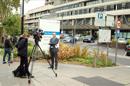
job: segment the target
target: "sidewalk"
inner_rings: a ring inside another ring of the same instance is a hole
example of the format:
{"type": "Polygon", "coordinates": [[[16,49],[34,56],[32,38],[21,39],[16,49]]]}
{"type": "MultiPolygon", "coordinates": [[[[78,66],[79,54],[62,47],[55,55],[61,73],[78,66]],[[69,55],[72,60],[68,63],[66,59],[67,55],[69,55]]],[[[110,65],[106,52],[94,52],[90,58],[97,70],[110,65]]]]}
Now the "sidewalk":
{"type": "Polygon", "coordinates": [[[130,67],[117,67],[99,68],[93,68],[76,65],[63,64],[59,64],[59,68],[56,72],[58,73],[58,77],[56,78],[53,73],[52,70],[48,69],[48,64],[38,63],[36,62],[34,65],[33,75],[36,77],[33,80],[32,78],[32,83],[29,85],[28,84],[28,79],[15,78],[12,74],[12,72],[11,71],[15,69],[18,65],[20,63],[14,63],[9,66],[7,65],[9,64],[4,64],[4,65],[0,63],[0,86],[125,86],[130,86],[130,75],[129,77],[130,71],[130,67]]]}

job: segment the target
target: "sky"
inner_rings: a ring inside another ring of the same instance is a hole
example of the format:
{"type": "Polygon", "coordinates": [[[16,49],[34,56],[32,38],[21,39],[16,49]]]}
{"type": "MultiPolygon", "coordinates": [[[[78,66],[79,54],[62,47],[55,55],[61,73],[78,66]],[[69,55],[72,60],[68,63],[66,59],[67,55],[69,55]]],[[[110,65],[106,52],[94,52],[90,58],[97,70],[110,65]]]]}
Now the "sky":
{"type": "Polygon", "coordinates": [[[25,1],[25,9],[24,7],[25,13],[27,13],[27,11],[37,7],[44,6],[45,2],[45,0],[30,0],[27,4],[25,1]]]}

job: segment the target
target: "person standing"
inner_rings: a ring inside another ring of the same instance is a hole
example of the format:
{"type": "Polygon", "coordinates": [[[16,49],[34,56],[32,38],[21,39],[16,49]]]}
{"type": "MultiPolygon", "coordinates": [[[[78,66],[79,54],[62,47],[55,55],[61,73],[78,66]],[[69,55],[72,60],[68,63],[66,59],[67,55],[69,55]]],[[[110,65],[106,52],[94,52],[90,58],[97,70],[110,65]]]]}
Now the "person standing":
{"type": "Polygon", "coordinates": [[[12,47],[10,39],[10,36],[6,36],[4,43],[4,50],[3,63],[4,64],[7,62],[5,61],[6,55],[8,55],[8,63],[12,62],[10,61],[11,57],[11,53],[12,47]]]}
{"type": "Polygon", "coordinates": [[[58,44],[59,40],[56,36],[56,33],[51,34],[54,36],[50,39],[50,41],[49,46],[50,44],[50,50],[51,60],[51,64],[50,68],[52,68],[53,70],[55,64],[55,69],[57,69],[58,65],[58,59],[57,55],[58,51],[58,44]]]}
{"type": "Polygon", "coordinates": [[[18,51],[18,55],[20,58],[20,64],[17,68],[17,69],[13,71],[14,76],[17,77],[23,77],[30,76],[31,75],[28,69],[28,57],[27,53],[28,43],[28,39],[26,34],[23,34],[22,37],[20,37],[16,46],[18,51]]]}

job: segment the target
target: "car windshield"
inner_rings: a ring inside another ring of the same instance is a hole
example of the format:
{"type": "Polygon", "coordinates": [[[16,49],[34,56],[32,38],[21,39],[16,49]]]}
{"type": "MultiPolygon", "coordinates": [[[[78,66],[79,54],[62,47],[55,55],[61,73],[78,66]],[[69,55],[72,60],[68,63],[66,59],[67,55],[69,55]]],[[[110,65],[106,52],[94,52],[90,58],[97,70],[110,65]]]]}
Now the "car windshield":
{"type": "Polygon", "coordinates": [[[85,36],[85,38],[91,38],[91,36],[85,36]]]}
{"type": "Polygon", "coordinates": [[[117,40],[124,41],[125,41],[125,38],[120,38],[117,40]]]}

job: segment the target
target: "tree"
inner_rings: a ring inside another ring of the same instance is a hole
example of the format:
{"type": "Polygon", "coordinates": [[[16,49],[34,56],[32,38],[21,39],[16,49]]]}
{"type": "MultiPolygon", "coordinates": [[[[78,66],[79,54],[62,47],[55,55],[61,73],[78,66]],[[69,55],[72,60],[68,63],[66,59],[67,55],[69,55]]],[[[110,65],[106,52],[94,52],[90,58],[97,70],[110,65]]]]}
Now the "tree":
{"type": "Polygon", "coordinates": [[[17,14],[13,15],[8,16],[6,20],[4,20],[2,24],[3,24],[3,27],[7,33],[8,34],[13,35],[11,36],[16,35],[18,35],[20,32],[20,16],[17,14]]]}

